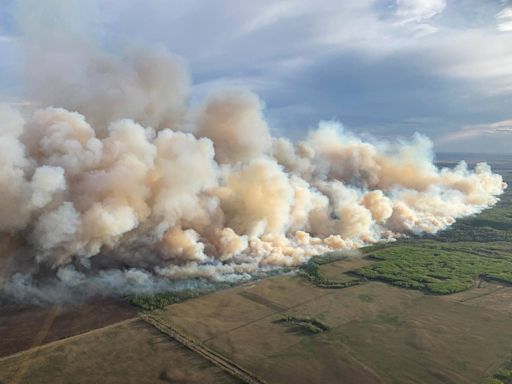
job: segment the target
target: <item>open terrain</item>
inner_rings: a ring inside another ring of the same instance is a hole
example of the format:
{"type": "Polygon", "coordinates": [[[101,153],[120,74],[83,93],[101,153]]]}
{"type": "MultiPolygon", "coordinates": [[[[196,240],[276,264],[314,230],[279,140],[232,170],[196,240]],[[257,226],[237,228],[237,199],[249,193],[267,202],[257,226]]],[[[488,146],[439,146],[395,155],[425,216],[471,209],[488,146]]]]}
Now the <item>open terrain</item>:
{"type": "Polygon", "coordinates": [[[0,313],[0,357],[21,351],[36,345],[43,344],[75,335],[106,326],[136,316],[137,309],[124,301],[118,300],[97,299],[92,301],[65,307],[47,307],[21,306],[12,304],[2,306],[0,313]]]}
{"type": "MultiPolygon", "coordinates": [[[[275,277],[257,284],[239,287],[168,307],[157,314],[159,320],[254,372],[268,382],[325,383],[335,382],[358,383],[408,383],[412,382],[433,383],[473,383],[484,379],[500,367],[512,353],[512,332],[510,312],[488,307],[483,311],[480,305],[445,300],[442,296],[427,295],[419,291],[397,288],[378,282],[371,282],[343,289],[324,289],[316,287],[301,277],[275,277]],[[285,314],[318,318],[330,328],[317,334],[282,326],[278,321],[285,314]]],[[[493,294],[488,294],[486,300],[493,300],[493,294]]]]}
{"type": "Polygon", "coordinates": [[[172,340],[141,320],[135,318],[110,326],[49,344],[36,349],[0,359],[0,383],[135,383],[187,383],[191,384],[210,383],[239,383],[234,378],[177,342],[172,340]]]}

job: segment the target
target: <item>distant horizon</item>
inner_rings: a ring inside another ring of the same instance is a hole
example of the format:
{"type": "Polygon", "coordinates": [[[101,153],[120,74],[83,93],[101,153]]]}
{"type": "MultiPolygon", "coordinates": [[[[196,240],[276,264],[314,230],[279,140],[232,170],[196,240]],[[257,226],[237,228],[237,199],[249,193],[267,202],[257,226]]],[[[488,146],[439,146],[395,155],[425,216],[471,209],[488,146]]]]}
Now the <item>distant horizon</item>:
{"type": "Polygon", "coordinates": [[[480,155],[485,156],[497,156],[495,157],[502,156],[512,158],[512,153],[497,153],[487,152],[457,151],[440,151],[434,150],[435,155],[465,155],[476,156],[480,155]]]}

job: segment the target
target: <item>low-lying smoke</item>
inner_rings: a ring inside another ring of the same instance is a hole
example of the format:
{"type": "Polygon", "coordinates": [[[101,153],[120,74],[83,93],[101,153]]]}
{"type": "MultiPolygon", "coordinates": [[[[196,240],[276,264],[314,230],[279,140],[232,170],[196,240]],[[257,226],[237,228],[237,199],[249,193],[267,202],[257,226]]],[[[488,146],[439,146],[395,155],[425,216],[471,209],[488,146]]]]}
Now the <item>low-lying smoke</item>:
{"type": "Polygon", "coordinates": [[[495,204],[507,184],[484,163],[469,170],[464,162],[452,169],[435,167],[431,142],[422,135],[394,142],[364,141],[335,122],[323,122],[300,143],[271,136],[259,98],[249,91],[217,91],[198,108],[187,108],[189,77],[181,59],[162,51],[136,51],[119,59],[94,52],[82,52],[78,55],[45,58],[31,77],[34,94],[41,103],[52,106],[33,111],[27,116],[5,105],[0,107],[0,230],[3,246],[0,263],[5,267],[4,292],[19,298],[37,300],[61,300],[77,290],[83,293],[125,293],[183,286],[194,277],[204,281],[235,281],[272,268],[297,265],[325,251],[354,249],[380,241],[389,241],[408,234],[435,233],[454,223],[457,218],[473,214],[495,204]]]}

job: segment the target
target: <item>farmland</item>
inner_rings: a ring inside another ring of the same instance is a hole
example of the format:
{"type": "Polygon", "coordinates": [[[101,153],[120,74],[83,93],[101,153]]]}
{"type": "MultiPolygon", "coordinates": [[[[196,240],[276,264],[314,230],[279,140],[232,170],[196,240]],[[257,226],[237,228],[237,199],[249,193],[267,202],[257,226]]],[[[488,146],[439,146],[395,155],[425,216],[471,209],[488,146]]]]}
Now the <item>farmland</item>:
{"type": "Polygon", "coordinates": [[[34,350],[17,354],[0,360],[0,382],[5,383],[152,383],[158,382],[165,383],[238,383],[238,381],[176,342],[163,335],[137,318],[49,344],[34,350]]]}
{"type": "Polygon", "coordinates": [[[471,383],[484,379],[500,367],[512,353],[512,330],[509,312],[472,305],[468,302],[448,300],[443,296],[426,295],[420,291],[403,289],[378,282],[371,282],[341,289],[328,289],[316,287],[301,277],[286,277],[270,278],[259,283],[219,292],[179,304],[170,306],[156,314],[160,321],[187,334],[193,339],[245,367],[268,382],[278,383],[286,379],[299,383],[328,383],[337,380],[350,383],[407,382],[441,383],[449,382],[471,383]],[[315,334],[281,326],[280,318],[290,314],[295,317],[319,319],[330,328],[315,334]]]}

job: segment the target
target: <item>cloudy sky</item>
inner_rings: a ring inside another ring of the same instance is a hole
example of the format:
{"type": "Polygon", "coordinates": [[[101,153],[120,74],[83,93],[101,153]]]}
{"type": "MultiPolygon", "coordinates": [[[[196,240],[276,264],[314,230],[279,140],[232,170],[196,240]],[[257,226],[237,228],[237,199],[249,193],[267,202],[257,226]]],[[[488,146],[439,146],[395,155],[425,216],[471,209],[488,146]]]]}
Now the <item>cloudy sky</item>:
{"type": "Polygon", "coordinates": [[[117,51],[134,44],[160,44],[187,59],[194,82],[193,100],[202,98],[212,87],[247,87],[258,93],[266,104],[266,115],[275,134],[301,139],[319,120],[334,119],[340,121],[350,130],[383,138],[409,136],[416,132],[424,133],[433,140],[438,151],[512,153],[512,2],[500,0],[287,0],[280,1],[201,0],[0,0],[0,101],[16,103],[32,102],[23,93],[23,51],[21,43],[27,34],[39,32],[26,26],[37,25],[82,33],[106,50],[117,51]]]}

